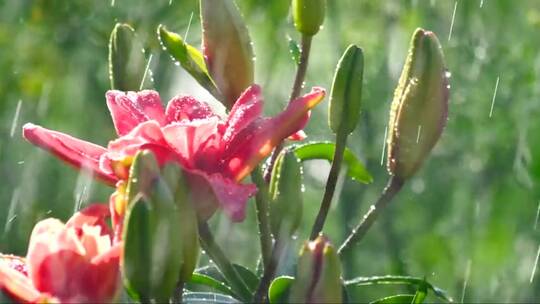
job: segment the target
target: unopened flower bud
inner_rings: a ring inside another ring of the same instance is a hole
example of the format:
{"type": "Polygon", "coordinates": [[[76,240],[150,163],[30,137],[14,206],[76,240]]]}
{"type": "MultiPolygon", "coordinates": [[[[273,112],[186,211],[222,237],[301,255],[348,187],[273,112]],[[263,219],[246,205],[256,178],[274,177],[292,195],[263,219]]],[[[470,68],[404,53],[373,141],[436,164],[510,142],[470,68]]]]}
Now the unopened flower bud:
{"type": "Polygon", "coordinates": [[[387,164],[390,174],[403,180],[413,175],[420,167],[440,137],[447,120],[449,93],[448,73],[445,66],[442,49],[438,39],[433,32],[417,29],[413,36],[407,59],[394,95],[388,127],[388,160],[387,164]]]}
{"type": "Polygon", "coordinates": [[[127,24],[117,23],[111,33],[109,44],[109,75],[112,89],[127,91],[139,91],[146,66],[142,45],[136,36],[134,29],[127,24]]]}
{"type": "Polygon", "coordinates": [[[297,268],[297,276],[291,288],[291,296],[290,301],[293,303],[342,303],[341,265],[335,249],[324,236],[320,236],[313,241],[308,241],[301,250],[297,268]]]}
{"type": "Polygon", "coordinates": [[[242,92],[250,86],[254,80],[254,57],[252,45],[248,30],[238,9],[233,0],[200,0],[201,12],[201,17],[203,32],[203,53],[211,76],[224,97],[222,101],[229,110],[233,105],[242,92]]]}
{"type": "Polygon", "coordinates": [[[364,62],[362,49],[354,45],[350,45],[347,49],[338,63],[333,82],[329,106],[329,124],[334,133],[342,132],[349,135],[355,129],[360,117],[360,113],[362,89],[363,70],[364,62]]]}
{"type": "Polygon", "coordinates": [[[301,33],[305,35],[312,36],[318,33],[324,21],[326,10],[326,0],[292,0],[292,10],[295,28],[301,33]]]}
{"type": "Polygon", "coordinates": [[[269,192],[271,197],[270,210],[271,228],[275,238],[285,237],[289,237],[294,234],[301,221],[302,215],[302,171],[301,164],[293,152],[287,151],[283,151],[278,157],[274,166],[272,173],[269,192]]]}

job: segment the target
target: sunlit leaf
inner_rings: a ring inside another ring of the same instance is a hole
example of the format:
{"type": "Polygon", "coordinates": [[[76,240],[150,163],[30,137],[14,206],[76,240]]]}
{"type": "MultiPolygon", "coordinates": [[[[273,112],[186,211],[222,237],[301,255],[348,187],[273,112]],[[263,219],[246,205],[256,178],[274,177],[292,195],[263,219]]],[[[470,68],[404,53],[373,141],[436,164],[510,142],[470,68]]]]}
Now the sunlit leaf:
{"type": "Polygon", "coordinates": [[[203,57],[202,53],[192,46],[186,43],[179,34],[169,31],[161,24],[158,28],[158,36],[162,45],[165,49],[172,57],[176,61],[200,84],[212,94],[216,99],[221,100],[222,96],[219,90],[210,75],[203,57]]]}
{"type": "MultiPolygon", "coordinates": [[[[335,144],[331,142],[314,142],[294,147],[293,149],[298,158],[302,161],[317,159],[324,159],[331,162],[333,160],[335,148],[335,144]]],[[[353,153],[350,149],[346,148],[344,154],[344,163],[347,167],[347,175],[356,181],[367,184],[371,183],[374,180],[365,167],[353,153]]]]}
{"type": "Polygon", "coordinates": [[[242,303],[237,300],[229,296],[221,294],[208,292],[188,292],[183,294],[183,304],[197,304],[206,303],[227,304],[231,304],[242,303]]]}
{"type": "Polygon", "coordinates": [[[288,301],[290,288],[295,278],[288,276],[280,276],[273,280],[269,288],[268,293],[270,303],[285,303],[288,301]]]}
{"type": "Polygon", "coordinates": [[[370,302],[370,304],[400,304],[411,303],[414,297],[414,295],[405,294],[401,294],[399,295],[395,295],[386,297],[370,302]]]}
{"type": "Polygon", "coordinates": [[[225,284],[225,283],[205,274],[197,273],[193,273],[191,278],[188,283],[194,284],[203,285],[211,288],[215,290],[231,296],[234,296],[234,294],[230,287],[225,284]]]}

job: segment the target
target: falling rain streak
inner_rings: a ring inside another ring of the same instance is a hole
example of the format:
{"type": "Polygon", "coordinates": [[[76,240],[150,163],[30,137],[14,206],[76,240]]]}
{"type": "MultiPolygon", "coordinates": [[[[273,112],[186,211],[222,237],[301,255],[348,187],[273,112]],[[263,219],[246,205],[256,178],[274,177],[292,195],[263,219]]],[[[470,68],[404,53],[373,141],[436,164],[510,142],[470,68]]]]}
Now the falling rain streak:
{"type": "Polygon", "coordinates": [[[142,79],[140,85],[139,90],[142,90],[143,87],[149,70],[150,68],[151,61],[153,56],[153,54],[150,54],[142,79]]]}
{"type": "Polygon", "coordinates": [[[388,129],[388,126],[385,126],[385,132],[383,142],[383,146],[381,156],[381,161],[380,163],[382,167],[384,163],[384,158],[386,145],[388,129]]]}
{"type": "Polygon", "coordinates": [[[10,132],[10,137],[13,138],[16,129],[18,124],[19,117],[22,104],[22,100],[19,100],[17,104],[15,114],[12,121],[10,132]]]}
{"type": "Polygon", "coordinates": [[[481,0],[480,3],[480,8],[482,8],[484,3],[484,0],[481,0]]]}
{"type": "Polygon", "coordinates": [[[532,283],[533,282],[537,267],[539,258],[540,256],[540,245],[539,245],[536,256],[532,271],[530,278],[530,283],[532,283]]]}
{"type": "Polygon", "coordinates": [[[461,297],[461,301],[459,302],[463,303],[464,301],[466,290],[470,276],[472,263],[471,259],[468,259],[465,272],[465,277],[464,279],[462,292],[461,297]]]}
{"type": "Polygon", "coordinates": [[[499,83],[500,78],[498,76],[497,78],[493,95],[492,100],[491,107],[489,115],[489,118],[491,118],[493,113],[494,105],[497,94],[499,83]]]}
{"type": "Polygon", "coordinates": [[[537,230],[537,227],[540,214],[540,200],[537,208],[537,210],[535,220],[533,228],[535,230],[537,230]]]}
{"type": "Polygon", "coordinates": [[[458,1],[456,1],[454,7],[451,22],[449,33],[448,40],[449,41],[451,40],[454,24],[456,12],[457,10],[458,1]]]}
{"type": "Polygon", "coordinates": [[[416,141],[416,143],[419,143],[419,141],[421,134],[422,126],[420,125],[419,124],[418,129],[416,141]]]}
{"type": "Polygon", "coordinates": [[[191,26],[194,14],[194,12],[191,12],[190,18],[188,24],[186,31],[184,35],[184,42],[187,43],[188,34],[191,26]]]}

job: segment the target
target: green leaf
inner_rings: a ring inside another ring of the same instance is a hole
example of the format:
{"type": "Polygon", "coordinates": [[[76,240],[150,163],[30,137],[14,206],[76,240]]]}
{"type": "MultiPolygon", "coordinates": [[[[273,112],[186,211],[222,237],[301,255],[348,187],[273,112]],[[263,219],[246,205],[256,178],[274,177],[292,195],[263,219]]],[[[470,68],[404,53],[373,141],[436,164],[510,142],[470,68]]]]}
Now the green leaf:
{"type": "Polygon", "coordinates": [[[414,304],[418,304],[423,303],[425,299],[427,296],[427,290],[428,286],[426,282],[422,283],[424,284],[421,283],[418,288],[411,303],[414,304]]]}
{"type": "Polygon", "coordinates": [[[214,278],[210,276],[204,274],[198,273],[193,273],[191,278],[188,283],[194,284],[203,285],[211,288],[215,290],[223,293],[227,295],[234,296],[234,293],[229,286],[227,286],[224,282],[217,280],[214,278]]]}
{"type": "Polygon", "coordinates": [[[268,293],[270,303],[286,303],[289,298],[289,294],[291,286],[294,281],[294,278],[289,276],[281,276],[274,279],[269,288],[268,293]]]}
{"type": "MultiPolygon", "coordinates": [[[[259,279],[256,274],[247,268],[241,265],[233,264],[233,266],[242,278],[246,284],[250,292],[254,293],[259,285],[259,279]]],[[[196,270],[196,273],[202,274],[210,277],[226,285],[227,285],[226,280],[221,273],[217,267],[213,266],[206,267],[200,268],[196,270]]]]}
{"type": "Polygon", "coordinates": [[[388,275],[386,276],[360,277],[350,280],[346,281],[345,284],[347,286],[359,286],[384,284],[400,284],[420,286],[423,284],[427,287],[425,288],[432,290],[436,296],[442,299],[447,302],[453,302],[453,298],[448,295],[446,291],[433,285],[422,278],[406,276],[396,276],[388,275]]]}
{"type": "Polygon", "coordinates": [[[111,33],[109,43],[109,76],[112,89],[127,91],[140,91],[141,83],[143,79],[146,66],[146,61],[144,56],[142,43],[138,40],[134,30],[130,25],[126,24],[117,23],[111,33]]]}
{"type": "Polygon", "coordinates": [[[168,31],[163,25],[159,25],[157,30],[159,39],[163,47],[172,57],[176,61],[202,86],[210,92],[216,99],[221,100],[223,97],[210,75],[202,54],[194,47],[184,42],[184,41],[180,35],[176,33],[168,31]]]}
{"type": "Polygon", "coordinates": [[[237,300],[229,296],[221,294],[216,293],[204,292],[186,292],[183,296],[183,304],[197,304],[206,303],[227,304],[231,304],[242,303],[237,300]]]}
{"type": "Polygon", "coordinates": [[[414,295],[404,294],[399,294],[401,295],[396,295],[390,296],[383,298],[370,302],[370,304],[400,304],[411,303],[414,297],[414,295]]]}
{"type": "MultiPolygon", "coordinates": [[[[335,148],[335,144],[331,142],[313,142],[294,147],[293,150],[298,158],[302,161],[317,159],[325,159],[331,162],[333,159],[335,148]]],[[[356,157],[350,149],[346,148],[344,154],[344,162],[347,166],[347,173],[352,179],[365,184],[369,184],[374,180],[365,167],[356,157]]]]}
{"type": "Polygon", "coordinates": [[[293,61],[298,65],[300,64],[301,51],[299,46],[297,42],[290,37],[287,37],[288,39],[289,52],[291,53],[293,61]]]}

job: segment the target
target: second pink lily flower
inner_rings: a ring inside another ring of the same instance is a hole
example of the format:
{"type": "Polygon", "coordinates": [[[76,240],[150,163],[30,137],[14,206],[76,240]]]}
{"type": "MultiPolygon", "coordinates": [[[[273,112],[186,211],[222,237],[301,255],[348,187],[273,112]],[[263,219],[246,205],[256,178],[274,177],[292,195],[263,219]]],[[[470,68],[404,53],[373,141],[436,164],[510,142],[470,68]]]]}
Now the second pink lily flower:
{"type": "Polygon", "coordinates": [[[191,197],[201,218],[207,218],[213,214],[217,207],[221,207],[235,221],[241,221],[245,216],[246,201],[257,191],[255,185],[239,183],[283,140],[302,130],[309,118],[309,111],[324,98],[325,92],[322,88],[313,88],[311,92],[291,102],[284,111],[272,118],[261,117],[263,105],[259,86],[253,85],[241,95],[231,110],[227,119],[223,120],[213,112],[208,105],[189,96],[179,96],[172,99],[165,109],[157,92],[153,91],[130,92],[110,91],[106,94],[108,106],[119,138],[110,142],[107,148],[74,138],[68,135],[31,124],[26,124],[23,128],[23,135],[29,141],[49,151],[58,157],[78,168],[85,168],[91,171],[100,179],[110,185],[114,185],[119,181],[127,179],[132,157],[140,150],[151,150],[162,164],[169,161],[178,162],[190,175],[191,197]]]}

